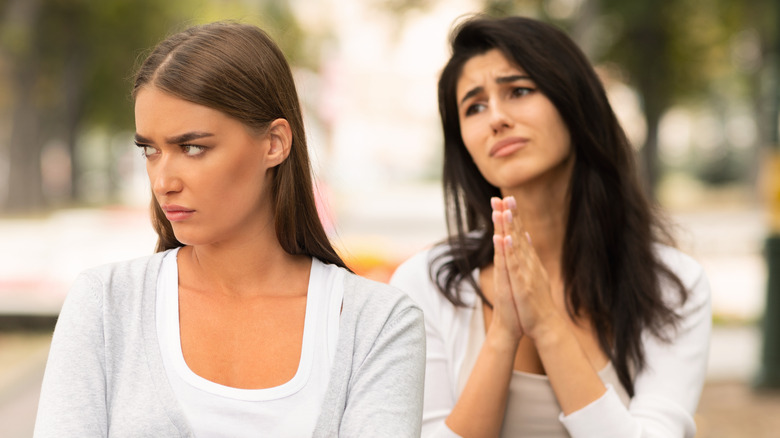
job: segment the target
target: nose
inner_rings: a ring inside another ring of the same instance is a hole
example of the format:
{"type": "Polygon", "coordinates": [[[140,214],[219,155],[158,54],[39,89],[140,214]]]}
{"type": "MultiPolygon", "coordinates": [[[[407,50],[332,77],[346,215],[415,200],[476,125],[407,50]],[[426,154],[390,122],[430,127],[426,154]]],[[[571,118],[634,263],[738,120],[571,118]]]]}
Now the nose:
{"type": "Polygon", "coordinates": [[[181,176],[176,162],[169,157],[164,154],[153,162],[147,161],[147,170],[153,192],[158,199],[163,196],[169,195],[180,192],[183,186],[181,176]]]}
{"type": "Polygon", "coordinates": [[[513,122],[511,118],[500,101],[493,100],[489,105],[490,117],[490,126],[494,134],[496,134],[505,129],[513,127],[513,122]]]}

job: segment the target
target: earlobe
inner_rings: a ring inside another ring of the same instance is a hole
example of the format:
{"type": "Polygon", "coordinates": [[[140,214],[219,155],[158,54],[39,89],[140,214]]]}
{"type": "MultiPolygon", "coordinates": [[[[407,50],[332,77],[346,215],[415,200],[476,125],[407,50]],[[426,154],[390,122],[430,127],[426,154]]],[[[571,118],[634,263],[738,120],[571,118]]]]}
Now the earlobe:
{"type": "Polygon", "coordinates": [[[289,122],[285,119],[280,118],[271,122],[268,128],[267,137],[270,144],[267,154],[268,163],[272,166],[280,165],[289,155],[292,144],[292,134],[289,122]]]}

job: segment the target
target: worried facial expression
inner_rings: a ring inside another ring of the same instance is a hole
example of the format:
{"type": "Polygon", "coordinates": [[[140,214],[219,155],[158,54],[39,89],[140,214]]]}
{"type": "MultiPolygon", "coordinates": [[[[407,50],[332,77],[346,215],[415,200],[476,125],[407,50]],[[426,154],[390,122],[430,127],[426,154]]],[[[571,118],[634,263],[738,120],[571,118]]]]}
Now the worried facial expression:
{"type": "Polygon", "coordinates": [[[572,150],[569,131],[553,103],[539,90],[534,82],[523,69],[510,63],[500,50],[492,49],[480,55],[474,56],[465,63],[456,88],[461,135],[466,147],[479,170],[488,182],[503,190],[519,187],[528,182],[539,182],[541,178],[563,178],[568,181],[569,172],[558,170],[571,168],[565,164],[571,162],[572,150]]]}
{"type": "Polygon", "coordinates": [[[267,226],[272,217],[270,203],[270,169],[283,161],[290,147],[281,147],[270,127],[267,133],[256,133],[239,121],[219,111],[175,97],[152,86],[146,86],[138,92],[135,105],[136,143],[146,158],[146,165],[153,195],[171,222],[177,239],[184,244],[193,245],[213,244],[231,238],[243,239],[260,228],[267,226]]]}

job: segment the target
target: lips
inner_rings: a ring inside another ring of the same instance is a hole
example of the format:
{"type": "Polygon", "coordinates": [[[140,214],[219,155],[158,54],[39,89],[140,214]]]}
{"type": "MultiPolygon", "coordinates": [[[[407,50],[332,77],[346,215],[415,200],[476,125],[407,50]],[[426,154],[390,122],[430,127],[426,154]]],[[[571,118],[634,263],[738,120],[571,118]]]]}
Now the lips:
{"type": "Polygon", "coordinates": [[[510,137],[499,141],[492,146],[489,151],[489,155],[492,157],[504,157],[509,155],[524,147],[527,143],[529,139],[522,137],[510,137]]]}
{"type": "Polygon", "coordinates": [[[190,209],[182,206],[176,205],[163,205],[161,207],[165,214],[167,219],[172,222],[182,221],[189,218],[194,214],[195,210],[190,209]]]}

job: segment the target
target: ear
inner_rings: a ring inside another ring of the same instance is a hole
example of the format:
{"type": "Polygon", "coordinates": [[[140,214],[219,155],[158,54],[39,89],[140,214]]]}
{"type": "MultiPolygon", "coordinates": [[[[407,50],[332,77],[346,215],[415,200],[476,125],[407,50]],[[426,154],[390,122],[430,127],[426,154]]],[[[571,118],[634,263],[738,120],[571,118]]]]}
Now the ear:
{"type": "Polygon", "coordinates": [[[285,161],[289,155],[292,144],[292,133],[289,123],[286,119],[280,118],[271,122],[267,131],[267,140],[269,143],[269,147],[267,151],[266,160],[270,168],[278,165],[285,161]]]}

